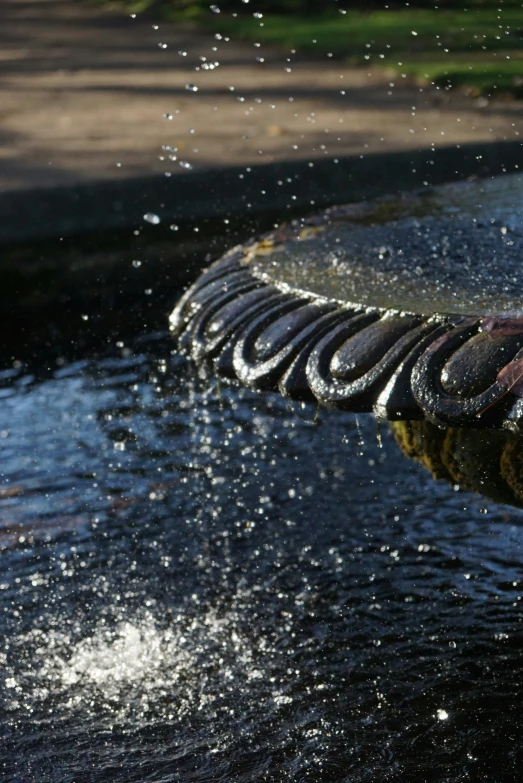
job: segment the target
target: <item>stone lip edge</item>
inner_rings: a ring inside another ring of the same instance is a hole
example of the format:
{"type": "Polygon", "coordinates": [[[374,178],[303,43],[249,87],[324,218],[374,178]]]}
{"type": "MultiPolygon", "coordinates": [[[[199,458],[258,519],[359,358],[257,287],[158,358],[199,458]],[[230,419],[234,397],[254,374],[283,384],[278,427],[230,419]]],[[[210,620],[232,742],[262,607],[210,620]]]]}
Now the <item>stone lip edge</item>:
{"type": "Polygon", "coordinates": [[[218,218],[242,218],[274,213],[285,220],[292,212],[317,209],[329,205],[374,197],[386,193],[442,183],[471,176],[483,176],[515,171],[523,162],[523,142],[497,142],[392,152],[305,161],[291,161],[236,167],[216,167],[181,173],[169,178],[159,175],[76,184],[54,188],[10,189],[0,191],[0,245],[131,228],[142,225],[144,213],[157,213],[163,221],[187,222],[218,218]]]}
{"type": "Polygon", "coordinates": [[[256,389],[278,391],[291,400],[309,401],[355,412],[371,412],[388,420],[423,419],[445,426],[506,429],[523,432],[523,320],[506,316],[468,316],[437,313],[429,316],[330,301],[266,283],[242,262],[246,251],[239,246],[207,269],[184,295],[171,315],[170,323],[180,351],[191,356],[197,364],[256,389]]]}
{"type": "Polygon", "coordinates": [[[426,311],[417,311],[398,307],[392,304],[388,306],[382,305],[374,305],[351,300],[338,299],[316,294],[310,290],[272,279],[269,274],[252,269],[252,276],[265,285],[276,288],[285,294],[291,294],[317,302],[330,302],[340,308],[359,310],[367,310],[384,315],[389,313],[404,316],[413,316],[428,319],[435,319],[456,322],[460,319],[473,319],[481,323],[481,331],[491,331],[502,327],[506,330],[514,330],[523,325],[523,310],[519,311],[500,312],[496,314],[466,313],[455,313],[436,310],[426,311]]]}

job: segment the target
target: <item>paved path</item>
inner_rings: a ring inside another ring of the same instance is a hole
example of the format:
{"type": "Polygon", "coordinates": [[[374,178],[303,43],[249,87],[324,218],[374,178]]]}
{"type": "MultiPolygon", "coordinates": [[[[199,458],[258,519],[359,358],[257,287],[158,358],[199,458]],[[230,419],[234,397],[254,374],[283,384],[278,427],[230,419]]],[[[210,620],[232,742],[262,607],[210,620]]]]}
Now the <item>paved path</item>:
{"type": "Polygon", "coordinates": [[[0,0],[0,165],[0,192],[162,173],[173,175],[190,165],[196,169],[214,165],[259,163],[287,159],[302,159],[493,140],[516,140],[523,131],[523,102],[491,103],[406,84],[406,80],[386,78],[383,73],[348,68],[327,58],[315,62],[253,44],[222,40],[180,25],[159,23],[90,5],[80,0],[0,0]]]}

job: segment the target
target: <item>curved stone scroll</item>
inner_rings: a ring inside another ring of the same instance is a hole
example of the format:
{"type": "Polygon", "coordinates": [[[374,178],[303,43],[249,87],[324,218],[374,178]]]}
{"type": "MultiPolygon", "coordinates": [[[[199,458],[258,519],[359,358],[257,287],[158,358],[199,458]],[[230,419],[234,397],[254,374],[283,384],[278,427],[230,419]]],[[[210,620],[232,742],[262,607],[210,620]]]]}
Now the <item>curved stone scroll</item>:
{"type": "Polygon", "coordinates": [[[256,242],[236,248],[206,270],[181,299],[171,317],[171,327],[180,348],[198,362],[254,388],[279,391],[289,399],[308,400],[347,410],[374,413],[389,420],[424,419],[443,425],[518,429],[523,421],[523,213],[523,176],[509,176],[486,182],[461,184],[359,204],[333,208],[313,217],[287,225],[256,242]]]}

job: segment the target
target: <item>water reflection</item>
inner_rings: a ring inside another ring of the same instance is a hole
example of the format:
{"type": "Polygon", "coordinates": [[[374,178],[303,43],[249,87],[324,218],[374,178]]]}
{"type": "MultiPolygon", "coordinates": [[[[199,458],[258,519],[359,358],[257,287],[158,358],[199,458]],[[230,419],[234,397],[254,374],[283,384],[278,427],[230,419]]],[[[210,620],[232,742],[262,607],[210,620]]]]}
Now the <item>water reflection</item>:
{"type": "Polygon", "coordinates": [[[0,498],[3,556],[0,596],[2,730],[0,765],[2,781],[143,783],[147,781],[367,781],[516,779],[520,762],[521,686],[522,511],[504,504],[488,503],[469,491],[436,481],[415,461],[403,458],[391,432],[378,433],[372,417],[309,410],[297,418],[277,395],[261,395],[196,376],[163,335],[40,374],[38,367],[21,366],[4,378],[0,430],[4,432],[3,486],[14,490],[0,498]]]}

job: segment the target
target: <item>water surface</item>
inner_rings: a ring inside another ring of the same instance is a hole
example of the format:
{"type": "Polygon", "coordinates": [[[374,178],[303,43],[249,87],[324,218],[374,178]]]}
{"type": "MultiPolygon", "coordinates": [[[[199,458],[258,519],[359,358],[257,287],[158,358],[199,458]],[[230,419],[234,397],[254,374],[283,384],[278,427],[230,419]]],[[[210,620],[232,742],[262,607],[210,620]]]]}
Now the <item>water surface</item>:
{"type": "Polygon", "coordinates": [[[373,417],[334,413],[289,408],[276,395],[259,395],[198,377],[191,365],[173,353],[168,335],[157,333],[126,341],[83,359],[8,360],[1,378],[0,438],[2,457],[0,494],[2,722],[0,777],[6,783],[122,783],[302,781],[517,781],[521,766],[523,513],[431,478],[422,467],[404,458],[388,430],[378,433],[373,417]]]}

